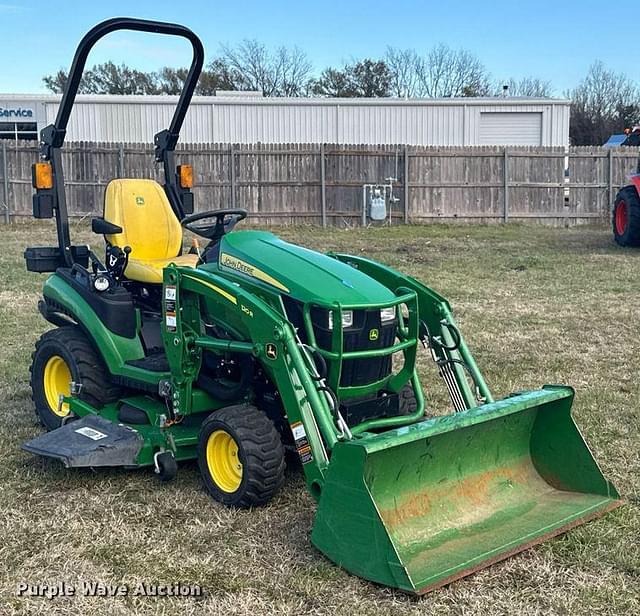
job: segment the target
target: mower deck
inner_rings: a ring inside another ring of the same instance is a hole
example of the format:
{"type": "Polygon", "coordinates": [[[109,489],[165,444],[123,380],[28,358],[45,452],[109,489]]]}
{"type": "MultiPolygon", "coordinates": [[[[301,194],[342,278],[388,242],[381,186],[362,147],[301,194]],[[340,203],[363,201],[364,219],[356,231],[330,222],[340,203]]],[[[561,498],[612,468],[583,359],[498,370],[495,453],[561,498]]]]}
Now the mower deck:
{"type": "Polygon", "coordinates": [[[137,466],[138,455],[144,443],[142,437],[133,429],[125,425],[112,422],[98,416],[90,415],[75,421],[71,421],[57,429],[43,434],[23,444],[22,449],[31,453],[60,460],[67,467],[94,467],[137,466]]]}

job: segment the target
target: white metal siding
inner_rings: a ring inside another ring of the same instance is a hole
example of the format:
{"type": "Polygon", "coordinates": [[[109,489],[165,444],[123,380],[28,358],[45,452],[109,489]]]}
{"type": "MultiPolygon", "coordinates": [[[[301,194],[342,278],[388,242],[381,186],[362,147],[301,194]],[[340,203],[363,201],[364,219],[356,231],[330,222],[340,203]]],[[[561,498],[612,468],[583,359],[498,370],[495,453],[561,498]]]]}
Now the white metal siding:
{"type": "MultiPolygon", "coordinates": [[[[439,146],[518,145],[569,146],[569,102],[560,100],[494,98],[476,99],[290,99],[223,97],[195,97],[187,115],[181,137],[183,143],[322,143],[426,145],[439,146]]],[[[150,144],[155,133],[168,126],[178,97],[161,96],[129,97],[87,95],[79,96],[71,115],[67,136],[70,141],[142,142],[150,144]]],[[[32,96],[33,107],[38,110],[40,129],[55,119],[59,96],[32,96]]],[[[12,96],[0,95],[0,106],[12,96]]],[[[29,97],[15,96],[24,106],[29,97]]]]}
{"type": "Polygon", "coordinates": [[[542,145],[542,112],[514,112],[480,112],[479,145],[517,145],[538,146],[542,145]]]}
{"type": "MultiPolygon", "coordinates": [[[[240,105],[224,101],[210,105],[212,117],[212,129],[208,134],[208,139],[198,136],[194,136],[197,140],[230,143],[306,143],[321,142],[330,143],[336,141],[336,119],[334,110],[330,107],[321,105],[295,105],[289,106],[264,104],[254,105],[250,104],[240,105]]],[[[183,138],[185,142],[189,140],[186,133],[183,138]]]]}

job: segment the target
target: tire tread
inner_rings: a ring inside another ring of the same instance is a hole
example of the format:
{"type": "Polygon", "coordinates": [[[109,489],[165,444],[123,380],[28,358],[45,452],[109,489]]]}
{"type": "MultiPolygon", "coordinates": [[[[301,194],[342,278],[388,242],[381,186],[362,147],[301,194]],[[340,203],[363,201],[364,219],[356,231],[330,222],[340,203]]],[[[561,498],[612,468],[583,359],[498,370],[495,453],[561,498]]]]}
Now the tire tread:
{"type": "Polygon", "coordinates": [[[51,426],[46,424],[37,408],[36,391],[36,379],[41,376],[34,374],[34,366],[36,358],[46,345],[62,346],[71,354],[75,361],[80,378],[81,389],[77,397],[96,408],[102,408],[105,404],[117,400],[121,393],[121,388],[110,380],[110,376],[104,363],[80,328],[74,325],[68,325],[49,330],[42,335],[35,344],[30,370],[31,397],[36,405],[36,413],[41,423],[50,430],[51,426]]]}
{"type": "Polygon", "coordinates": [[[612,214],[612,222],[614,238],[617,243],[622,246],[640,246],[640,197],[635,186],[626,186],[619,191],[616,197],[612,214]],[[626,202],[628,210],[628,215],[629,219],[627,228],[623,234],[618,234],[615,219],[617,206],[622,201],[626,202]]]}
{"type": "Polygon", "coordinates": [[[241,404],[223,408],[211,414],[203,424],[202,428],[212,423],[220,422],[229,426],[236,434],[245,454],[244,469],[247,478],[244,490],[240,498],[231,504],[243,508],[265,504],[270,500],[284,483],[285,460],[280,436],[271,420],[260,409],[248,404],[241,404]]]}

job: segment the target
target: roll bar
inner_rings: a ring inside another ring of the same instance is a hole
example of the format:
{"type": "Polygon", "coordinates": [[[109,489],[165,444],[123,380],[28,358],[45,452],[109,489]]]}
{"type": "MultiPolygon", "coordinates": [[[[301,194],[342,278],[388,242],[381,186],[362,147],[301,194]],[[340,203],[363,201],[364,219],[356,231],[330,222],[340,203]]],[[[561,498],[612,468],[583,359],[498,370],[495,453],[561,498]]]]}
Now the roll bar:
{"type": "Polygon", "coordinates": [[[67,267],[73,265],[73,259],[70,241],[62,159],[60,150],[64,143],[68,123],[89,53],[98,40],[115,31],[126,30],[163,34],[185,38],[191,43],[193,51],[192,62],[169,127],[154,135],[155,161],[163,163],[165,178],[165,190],[170,203],[179,220],[185,215],[181,195],[175,175],[174,152],[182,125],[197,84],[204,62],[204,49],[201,41],[190,29],[177,24],[123,17],[110,19],[96,25],[84,36],[77,47],[54,124],[44,127],[40,134],[40,153],[43,160],[51,162],[54,184],[52,192],[53,206],[56,210],[56,222],[60,247],[67,267]]]}

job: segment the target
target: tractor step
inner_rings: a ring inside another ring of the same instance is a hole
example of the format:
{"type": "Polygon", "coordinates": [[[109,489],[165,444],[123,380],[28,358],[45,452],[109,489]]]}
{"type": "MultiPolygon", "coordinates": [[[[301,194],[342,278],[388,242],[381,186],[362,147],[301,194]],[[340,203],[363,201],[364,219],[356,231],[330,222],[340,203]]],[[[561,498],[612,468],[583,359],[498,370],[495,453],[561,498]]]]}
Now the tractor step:
{"type": "Polygon", "coordinates": [[[121,424],[115,424],[99,416],[89,415],[75,421],[71,421],[56,429],[41,435],[23,444],[22,449],[31,453],[60,460],[67,467],[136,466],[137,457],[143,445],[143,439],[135,430],[121,424]]]}
{"type": "Polygon", "coordinates": [[[154,372],[169,372],[170,368],[168,360],[165,353],[156,353],[137,360],[130,360],[126,362],[126,364],[132,366],[154,372]]]}

